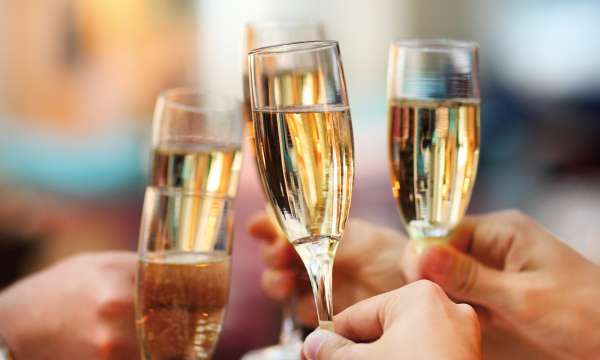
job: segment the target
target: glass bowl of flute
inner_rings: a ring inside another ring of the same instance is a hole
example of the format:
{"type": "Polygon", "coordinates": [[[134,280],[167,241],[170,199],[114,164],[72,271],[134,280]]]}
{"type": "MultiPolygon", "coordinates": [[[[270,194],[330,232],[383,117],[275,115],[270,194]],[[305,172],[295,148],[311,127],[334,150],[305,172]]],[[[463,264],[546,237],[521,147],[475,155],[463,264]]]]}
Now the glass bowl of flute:
{"type": "Polygon", "coordinates": [[[409,236],[419,250],[430,244],[447,242],[449,236],[464,216],[470,200],[477,172],[480,147],[480,96],[478,66],[478,47],[477,43],[442,39],[427,40],[405,40],[394,42],[390,45],[388,72],[388,139],[389,161],[392,189],[401,217],[409,236]]]}

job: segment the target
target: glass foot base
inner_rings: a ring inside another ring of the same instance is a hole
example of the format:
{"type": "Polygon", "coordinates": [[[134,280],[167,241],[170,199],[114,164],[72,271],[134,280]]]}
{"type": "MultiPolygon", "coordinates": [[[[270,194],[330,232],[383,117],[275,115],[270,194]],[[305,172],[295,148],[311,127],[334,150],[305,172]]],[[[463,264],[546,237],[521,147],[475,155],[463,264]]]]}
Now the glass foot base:
{"type": "Polygon", "coordinates": [[[284,345],[276,345],[264,348],[254,350],[244,355],[240,360],[300,360],[300,356],[302,347],[302,343],[295,343],[284,345]]]}

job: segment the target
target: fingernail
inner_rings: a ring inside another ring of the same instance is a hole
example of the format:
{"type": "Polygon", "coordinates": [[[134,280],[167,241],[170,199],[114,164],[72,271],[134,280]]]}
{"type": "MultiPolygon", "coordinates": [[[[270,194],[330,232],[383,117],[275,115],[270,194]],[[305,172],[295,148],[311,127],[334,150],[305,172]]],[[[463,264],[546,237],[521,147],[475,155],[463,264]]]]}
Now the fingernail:
{"type": "Polygon", "coordinates": [[[429,253],[427,257],[428,258],[426,267],[431,273],[435,274],[444,275],[451,271],[453,264],[453,258],[452,254],[441,246],[435,246],[429,249],[429,253]]]}
{"type": "Polygon", "coordinates": [[[311,333],[305,340],[303,348],[304,353],[305,357],[309,360],[317,360],[317,355],[322,344],[334,335],[332,332],[324,330],[317,329],[317,330],[311,333]]]}

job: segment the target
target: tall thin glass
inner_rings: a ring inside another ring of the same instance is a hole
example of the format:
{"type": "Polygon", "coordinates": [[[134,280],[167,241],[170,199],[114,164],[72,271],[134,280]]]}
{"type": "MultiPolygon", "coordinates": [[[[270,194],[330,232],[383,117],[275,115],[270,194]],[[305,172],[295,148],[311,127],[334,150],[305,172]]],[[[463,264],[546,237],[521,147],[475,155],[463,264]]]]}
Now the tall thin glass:
{"type": "Polygon", "coordinates": [[[390,50],[388,80],[388,117],[390,168],[392,187],[402,218],[410,237],[415,241],[418,249],[432,243],[444,243],[449,234],[462,219],[468,206],[476,176],[480,145],[480,99],[478,65],[478,47],[476,43],[448,40],[408,40],[392,43],[390,50]]]}
{"type": "Polygon", "coordinates": [[[230,262],[233,220],[232,203],[236,192],[241,161],[240,149],[243,130],[239,102],[215,96],[201,95],[190,89],[174,89],[163,93],[157,101],[153,126],[151,179],[145,195],[140,234],[136,305],[136,323],[143,360],[185,359],[189,360],[210,359],[215,348],[220,332],[229,293],[230,262]]]}
{"type": "Polygon", "coordinates": [[[249,72],[257,164],[263,187],[280,226],[304,263],[312,285],[320,328],[333,329],[333,318],[331,277],[335,253],[346,223],[350,206],[354,175],[353,134],[344,75],[338,43],[334,41],[309,41],[271,46],[257,49],[249,52],[249,72]]]}
{"type": "MultiPolygon", "coordinates": [[[[298,20],[296,21],[250,23],[245,28],[245,49],[242,64],[242,81],[244,97],[244,113],[248,126],[249,141],[254,144],[254,133],[249,91],[247,53],[256,48],[297,41],[324,40],[324,28],[319,22],[298,20]]],[[[279,344],[251,351],[243,356],[241,360],[298,360],[302,343],[302,333],[295,319],[295,305],[297,301],[297,295],[295,294],[282,305],[283,311],[281,330],[279,338],[279,344]]],[[[272,209],[267,204],[267,213],[272,214],[272,209]]],[[[281,234],[283,239],[285,234],[281,234]]]]}

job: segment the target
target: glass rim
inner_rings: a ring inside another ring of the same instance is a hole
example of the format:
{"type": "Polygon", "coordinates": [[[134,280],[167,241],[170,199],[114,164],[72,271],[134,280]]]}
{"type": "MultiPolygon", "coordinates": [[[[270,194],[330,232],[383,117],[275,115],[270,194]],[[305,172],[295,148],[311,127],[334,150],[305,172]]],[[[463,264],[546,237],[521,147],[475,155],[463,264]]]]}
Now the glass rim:
{"type": "Polygon", "coordinates": [[[235,111],[241,105],[241,101],[237,98],[232,96],[201,91],[200,89],[193,87],[182,86],[167,89],[160,92],[158,96],[158,100],[163,102],[170,107],[198,114],[229,112],[235,111]],[[209,104],[197,105],[192,105],[179,100],[175,99],[176,96],[191,96],[198,99],[209,100],[209,104]]]}
{"type": "Polygon", "coordinates": [[[246,22],[245,26],[246,28],[261,29],[284,28],[294,28],[304,26],[311,26],[320,27],[324,25],[320,20],[308,19],[310,18],[302,19],[287,19],[279,19],[260,21],[262,20],[246,22]]]}
{"type": "Polygon", "coordinates": [[[448,52],[458,50],[475,50],[479,48],[479,44],[474,41],[459,40],[444,38],[433,38],[431,39],[405,39],[393,41],[390,46],[397,48],[403,48],[425,52],[448,52]]]}
{"type": "Polygon", "coordinates": [[[312,40],[308,41],[291,42],[279,44],[256,48],[250,51],[249,51],[248,55],[282,54],[288,53],[301,52],[324,50],[338,47],[338,42],[333,40],[312,40]]]}

